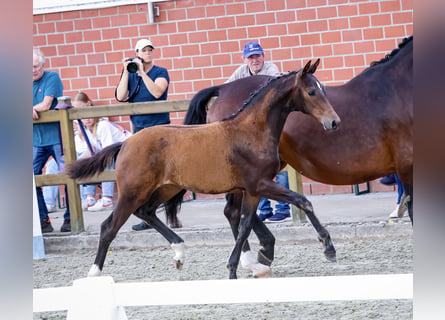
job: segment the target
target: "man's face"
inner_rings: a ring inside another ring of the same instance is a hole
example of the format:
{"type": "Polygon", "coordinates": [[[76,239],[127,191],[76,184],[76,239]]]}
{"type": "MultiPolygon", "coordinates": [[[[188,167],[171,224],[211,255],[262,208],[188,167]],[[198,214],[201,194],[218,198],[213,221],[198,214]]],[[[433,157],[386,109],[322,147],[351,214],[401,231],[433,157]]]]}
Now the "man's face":
{"type": "Polygon", "coordinates": [[[245,62],[249,67],[249,68],[252,73],[252,74],[256,74],[262,70],[264,63],[264,55],[260,54],[254,54],[250,56],[246,58],[245,57],[245,62]]]}
{"type": "Polygon", "coordinates": [[[151,46],[147,46],[138,51],[137,55],[144,60],[144,62],[148,63],[152,62],[153,56],[153,49],[151,46]]]}
{"type": "Polygon", "coordinates": [[[42,77],[44,72],[44,68],[43,65],[40,64],[39,57],[36,55],[34,55],[33,58],[33,81],[37,81],[38,80],[42,77]]]}

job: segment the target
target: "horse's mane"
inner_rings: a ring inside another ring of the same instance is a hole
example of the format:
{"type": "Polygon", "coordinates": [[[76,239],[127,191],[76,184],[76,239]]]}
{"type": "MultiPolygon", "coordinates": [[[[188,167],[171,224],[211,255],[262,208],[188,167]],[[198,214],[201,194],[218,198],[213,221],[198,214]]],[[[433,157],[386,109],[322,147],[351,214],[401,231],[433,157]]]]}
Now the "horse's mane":
{"type": "Polygon", "coordinates": [[[288,77],[292,75],[297,73],[299,71],[293,71],[284,74],[280,74],[279,76],[270,78],[256,90],[250,94],[248,98],[244,101],[242,106],[236,111],[230,115],[223,118],[221,121],[224,121],[229,120],[235,117],[240,113],[248,106],[249,106],[254,98],[262,92],[264,91],[264,89],[277,80],[283,78],[288,77]]]}
{"type": "Polygon", "coordinates": [[[401,43],[399,43],[398,48],[393,49],[390,54],[385,55],[385,57],[378,61],[374,61],[370,63],[370,67],[371,67],[387,62],[397,54],[400,50],[402,48],[408,44],[408,43],[413,41],[413,37],[412,35],[408,37],[405,37],[401,43]]]}

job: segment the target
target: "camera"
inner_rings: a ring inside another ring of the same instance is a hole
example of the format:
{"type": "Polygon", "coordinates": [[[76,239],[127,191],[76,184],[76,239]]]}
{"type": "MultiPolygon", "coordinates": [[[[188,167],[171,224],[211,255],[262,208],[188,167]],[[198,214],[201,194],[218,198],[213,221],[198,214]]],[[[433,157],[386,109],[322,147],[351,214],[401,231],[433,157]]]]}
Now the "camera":
{"type": "Polygon", "coordinates": [[[136,57],[125,60],[127,61],[131,61],[127,66],[127,68],[128,72],[133,73],[137,72],[138,68],[138,64],[133,60],[138,59],[143,63],[144,63],[144,60],[141,58],[137,56],[136,57]]]}

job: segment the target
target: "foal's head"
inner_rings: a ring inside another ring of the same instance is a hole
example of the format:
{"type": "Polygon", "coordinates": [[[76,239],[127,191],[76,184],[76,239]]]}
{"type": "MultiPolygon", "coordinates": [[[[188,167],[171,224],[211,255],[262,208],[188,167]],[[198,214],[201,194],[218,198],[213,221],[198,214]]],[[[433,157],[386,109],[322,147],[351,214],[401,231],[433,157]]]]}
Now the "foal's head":
{"type": "Polygon", "coordinates": [[[320,59],[318,59],[312,66],[310,59],[306,64],[303,69],[299,70],[296,75],[294,88],[289,103],[297,110],[312,116],[320,122],[325,130],[336,130],[341,120],[328,100],[322,86],[315,76],[313,75],[317,68],[320,61],[320,59]]]}

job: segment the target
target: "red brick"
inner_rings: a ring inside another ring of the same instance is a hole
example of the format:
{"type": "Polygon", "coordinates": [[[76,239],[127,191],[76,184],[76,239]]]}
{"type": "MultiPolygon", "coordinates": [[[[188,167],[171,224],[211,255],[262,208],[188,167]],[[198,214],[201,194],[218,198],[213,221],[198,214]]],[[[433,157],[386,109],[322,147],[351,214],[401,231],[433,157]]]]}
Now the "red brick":
{"type": "Polygon", "coordinates": [[[364,66],[364,56],[362,55],[351,55],[347,56],[348,55],[344,56],[345,66],[348,67],[364,66]]]}
{"type": "Polygon", "coordinates": [[[287,10],[289,11],[285,11],[277,13],[276,14],[276,20],[275,18],[276,23],[281,23],[292,22],[296,21],[296,15],[294,10],[287,10]]]}
{"type": "Polygon", "coordinates": [[[185,44],[188,42],[188,38],[186,33],[180,33],[176,34],[173,34],[169,35],[169,41],[170,45],[174,45],[185,44]]]}
{"type": "Polygon", "coordinates": [[[277,61],[291,59],[292,57],[292,49],[290,48],[286,48],[282,49],[275,49],[272,53],[271,58],[273,61],[277,61]]]}
{"type": "Polygon", "coordinates": [[[47,37],[47,41],[48,45],[55,45],[66,42],[63,34],[49,34],[47,37]]]}
{"type": "Polygon", "coordinates": [[[413,10],[413,0],[402,0],[402,10],[413,10]]]}
{"type": "Polygon", "coordinates": [[[306,8],[306,0],[294,0],[290,1],[287,1],[287,9],[291,9],[306,8]]]}
{"type": "MultiPolygon", "coordinates": [[[[169,70],[170,81],[172,82],[177,81],[183,81],[183,70],[169,70]]],[[[172,93],[170,90],[169,94],[172,93]]]]}
{"type": "Polygon", "coordinates": [[[393,1],[381,1],[380,4],[380,11],[383,12],[396,11],[400,11],[400,3],[401,2],[392,0],[393,1]]]}
{"type": "Polygon", "coordinates": [[[375,62],[381,60],[383,58],[384,54],[380,53],[368,53],[370,54],[366,54],[365,57],[366,64],[369,65],[373,62],[375,62]]]}
{"type": "Polygon", "coordinates": [[[130,40],[128,39],[120,39],[118,40],[113,40],[112,43],[113,50],[117,51],[118,50],[131,50],[134,54],[133,48],[134,48],[131,44],[130,40]]]}
{"type": "Polygon", "coordinates": [[[75,53],[75,46],[70,44],[68,45],[59,45],[57,49],[58,55],[74,55],[75,53]]]}
{"type": "Polygon", "coordinates": [[[413,33],[413,24],[411,23],[412,24],[405,25],[406,30],[405,34],[408,35],[412,35],[413,33]]]}
{"type": "Polygon", "coordinates": [[[279,36],[287,34],[286,25],[287,24],[272,24],[267,26],[267,35],[270,36],[279,36]]]}
{"type": "Polygon", "coordinates": [[[93,28],[107,28],[111,26],[111,24],[110,17],[99,17],[92,19],[92,24],[93,28]]]}
{"type": "Polygon", "coordinates": [[[196,23],[198,31],[199,30],[203,31],[205,30],[216,29],[216,22],[214,18],[210,18],[212,19],[204,19],[198,20],[196,23]]]}
{"type": "MultiPolygon", "coordinates": [[[[280,47],[280,37],[266,37],[268,38],[264,38],[260,41],[263,48],[263,49],[268,50],[275,48],[279,48],[280,47]]],[[[281,47],[288,47],[296,45],[295,41],[291,42],[291,44],[287,44],[285,43],[287,42],[283,41],[281,47]]],[[[295,37],[285,37],[288,39],[292,38],[293,39],[295,40],[295,37]]],[[[281,39],[282,41],[284,39],[282,37],[281,39]]]]}
{"type": "Polygon", "coordinates": [[[290,23],[287,25],[288,33],[286,34],[295,34],[297,35],[304,34],[308,32],[307,26],[307,22],[297,22],[295,23],[290,23]]]}
{"type": "Polygon", "coordinates": [[[91,87],[95,87],[98,88],[103,87],[107,87],[107,78],[103,76],[100,76],[96,77],[89,77],[89,83],[91,87]]]}
{"type": "Polygon", "coordinates": [[[184,44],[181,48],[182,56],[192,56],[199,55],[199,45],[195,44],[192,45],[188,44],[184,44]]]}
{"type": "Polygon", "coordinates": [[[253,38],[258,38],[263,37],[267,35],[267,31],[266,26],[254,26],[252,27],[248,27],[247,30],[248,38],[252,39],[253,38]]]}
{"type": "Polygon", "coordinates": [[[391,25],[391,15],[389,14],[380,14],[378,15],[372,15],[371,18],[371,24],[374,26],[382,26],[391,25]]]}
{"type": "Polygon", "coordinates": [[[182,20],[186,20],[187,18],[186,10],[183,8],[179,9],[173,9],[168,11],[167,13],[167,17],[168,21],[182,20]]]}
{"type": "Polygon", "coordinates": [[[178,46],[172,46],[168,47],[165,47],[161,49],[162,51],[162,57],[165,58],[172,58],[180,56],[180,47],[178,46]]]}
{"type": "Polygon", "coordinates": [[[87,10],[82,10],[81,13],[81,17],[84,18],[96,17],[99,16],[99,9],[91,9],[87,10]]]}
{"type": "Polygon", "coordinates": [[[200,49],[201,54],[213,54],[220,53],[219,44],[217,43],[212,43],[208,42],[210,43],[203,43],[200,45],[201,51],[200,49]]]}
{"type": "Polygon", "coordinates": [[[86,41],[98,41],[102,40],[101,31],[99,30],[92,30],[90,31],[84,31],[83,34],[83,40],[86,41]]]}
{"type": "Polygon", "coordinates": [[[187,17],[189,20],[198,19],[204,17],[205,17],[205,7],[189,7],[191,8],[187,8],[187,17]]]}
{"type": "MultiPolygon", "coordinates": [[[[294,35],[291,35],[287,36],[277,37],[277,42],[279,43],[272,45],[274,46],[269,46],[269,48],[279,47],[281,42],[281,47],[295,47],[300,45],[300,39],[298,36],[294,35]]],[[[261,43],[265,43],[264,39],[261,43]]]]}
{"type": "Polygon", "coordinates": [[[313,46],[313,49],[312,47],[314,57],[321,57],[332,56],[332,46],[330,45],[320,45],[318,46],[313,46]]]}
{"type": "Polygon", "coordinates": [[[231,58],[229,54],[225,54],[216,54],[211,57],[212,63],[212,65],[220,66],[225,65],[227,65],[231,63],[231,58]]]}
{"type": "Polygon", "coordinates": [[[41,35],[42,34],[54,33],[56,29],[55,27],[55,23],[53,22],[49,22],[51,23],[42,23],[38,25],[38,31],[41,35]]]}
{"type": "Polygon", "coordinates": [[[82,42],[75,45],[76,49],[76,51],[78,54],[81,53],[88,53],[92,52],[93,48],[93,44],[91,43],[82,42]]]}
{"type": "Polygon", "coordinates": [[[301,21],[312,20],[316,19],[316,9],[310,8],[312,9],[298,9],[296,13],[297,21],[301,21]]]}
{"type": "Polygon", "coordinates": [[[42,36],[34,35],[33,38],[33,46],[38,47],[43,46],[47,44],[46,41],[46,36],[42,36]]]}
{"type": "Polygon", "coordinates": [[[329,31],[327,32],[323,32],[321,35],[322,39],[322,43],[335,43],[343,41],[341,39],[342,35],[341,32],[337,31],[329,32],[329,31]]]}
{"type": "Polygon", "coordinates": [[[44,21],[44,19],[45,15],[43,14],[39,14],[41,15],[33,15],[33,24],[36,24],[44,21]]]}
{"type": "Polygon", "coordinates": [[[337,7],[318,7],[316,10],[318,19],[326,19],[330,18],[337,17],[337,7]]]}
{"type": "Polygon", "coordinates": [[[83,66],[79,67],[79,76],[82,77],[89,77],[97,75],[96,67],[94,66],[83,66]]]}
{"type": "Polygon", "coordinates": [[[80,11],[67,11],[62,13],[62,20],[79,19],[80,17],[80,11]]]}
{"type": "Polygon", "coordinates": [[[358,6],[359,15],[374,14],[379,12],[379,1],[374,1],[370,2],[360,3],[358,6]]]}
{"type": "Polygon", "coordinates": [[[319,44],[321,43],[320,34],[318,33],[316,34],[305,34],[301,35],[301,44],[304,45],[310,45],[319,44]]]}
{"type": "Polygon", "coordinates": [[[353,53],[353,45],[350,43],[339,43],[337,44],[333,44],[333,49],[334,55],[338,55],[351,54],[353,53]]]}
{"type": "Polygon", "coordinates": [[[91,54],[87,54],[87,63],[90,64],[98,64],[105,63],[105,57],[103,53],[93,53],[91,54]]]}
{"type": "Polygon", "coordinates": [[[361,30],[346,30],[342,31],[342,37],[344,42],[354,41],[358,41],[363,39],[361,30]]]}
{"type": "Polygon", "coordinates": [[[314,21],[308,21],[308,31],[311,32],[318,32],[327,31],[328,29],[327,20],[318,20],[314,21]]]}
{"type": "Polygon", "coordinates": [[[155,24],[146,24],[148,25],[143,25],[139,26],[139,27],[140,32],[139,33],[141,37],[145,37],[149,38],[153,36],[151,35],[155,35],[159,34],[158,31],[158,26],[155,24]]]}
{"type": "Polygon", "coordinates": [[[217,78],[221,77],[221,68],[219,67],[210,67],[208,68],[204,68],[202,69],[203,73],[203,78],[217,78]]]}
{"type": "Polygon", "coordinates": [[[344,69],[339,69],[333,70],[333,79],[337,81],[338,81],[342,80],[347,81],[353,78],[354,74],[353,73],[353,69],[351,68],[342,68],[344,69]]]}
{"type": "Polygon", "coordinates": [[[385,26],[384,29],[384,34],[386,38],[400,37],[401,36],[405,34],[405,27],[403,26],[385,26]]]}
{"type": "Polygon", "coordinates": [[[201,31],[203,32],[198,32],[190,33],[189,36],[189,42],[192,43],[199,43],[208,41],[207,36],[207,32],[205,32],[201,31]]]}
{"type": "Polygon", "coordinates": [[[387,40],[376,40],[376,51],[384,52],[386,51],[390,52],[395,48],[398,46],[397,41],[396,41],[393,39],[389,39],[387,40]]]}
{"type": "Polygon", "coordinates": [[[105,29],[101,30],[102,36],[101,38],[104,40],[111,39],[117,39],[121,37],[119,28],[108,28],[110,29],[105,29]]]}
{"type": "Polygon", "coordinates": [[[358,13],[358,9],[356,4],[351,4],[347,5],[341,5],[337,7],[338,15],[340,17],[347,17],[356,16],[358,13]]]}
{"type": "Polygon", "coordinates": [[[243,39],[247,38],[247,32],[245,28],[234,28],[228,30],[228,39],[232,40],[233,39],[243,39]]]}
{"type": "Polygon", "coordinates": [[[211,87],[212,85],[210,81],[205,79],[204,80],[200,80],[194,81],[193,90],[195,92],[197,92],[205,88],[211,87]]]}
{"type": "Polygon", "coordinates": [[[145,13],[139,13],[130,15],[129,18],[130,25],[147,24],[148,22],[148,14],[144,12],[145,13]]]}
{"type": "Polygon", "coordinates": [[[95,42],[94,45],[95,52],[107,52],[112,50],[111,44],[112,43],[108,41],[104,41],[102,42],[95,42]]]}
{"type": "Polygon", "coordinates": [[[92,27],[92,20],[90,19],[84,19],[80,20],[74,20],[74,24],[75,30],[90,30],[92,27]]]}
{"type": "MultiPolygon", "coordinates": [[[[344,67],[343,57],[341,56],[336,56],[334,57],[324,57],[322,63],[323,61],[323,68],[327,69],[336,68],[340,68],[344,67]]],[[[318,76],[318,71],[317,73],[317,78],[318,76]]]]}
{"type": "Polygon", "coordinates": [[[123,27],[112,29],[104,29],[103,32],[104,32],[106,30],[112,30],[114,31],[108,35],[111,37],[105,37],[105,34],[103,33],[103,37],[104,41],[106,39],[117,39],[122,37],[123,38],[130,38],[139,33],[138,31],[138,27],[136,26],[129,26],[127,27],[123,27]],[[114,30],[121,34],[120,35],[115,33],[114,30]]]}
{"type": "Polygon", "coordinates": [[[327,0],[307,0],[307,7],[319,7],[326,6],[327,4],[327,0]]]}
{"type": "Polygon", "coordinates": [[[383,28],[370,28],[368,29],[364,29],[363,31],[363,35],[365,40],[374,39],[379,39],[383,38],[383,28]]]}
{"type": "Polygon", "coordinates": [[[350,17],[349,19],[351,28],[360,28],[369,27],[370,25],[370,17],[366,15],[362,15],[364,16],[350,17]]]}
{"type": "Polygon", "coordinates": [[[198,68],[207,67],[211,65],[211,57],[209,56],[198,55],[200,56],[196,56],[192,57],[193,66],[194,68],[198,68]]]}
{"type": "Polygon", "coordinates": [[[214,6],[210,6],[206,7],[206,16],[209,17],[215,17],[224,16],[225,14],[225,6],[223,5],[212,5],[214,6]]]}
{"type": "Polygon", "coordinates": [[[81,42],[83,41],[83,36],[82,32],[70,32],[65,34],[65,39],[66,43],[70,43],[81,42]]]}
{"type": "Polygon", "coordinates": [[[354,43],[354,52],[357,53],[364,53],[375,52],[375,45],[374,41],[361,41],[363,42],[358,42],[354,43]]]}
{"type": "Polygon", "coordinates": [[[185,32],[196,31],[197,29],[196,25],[196,21],[178,21],[178,30],[180,30],[180,32],[185,32]]]}
{"type": "Polygon", "coordinates": [[[184,76],[184,80],[189,80],[202,79],[202,74],[200,69],[196,69],[195,68],[191,69],[185,69],[183,72],[184,76]]]}
{"type": "Polygon", "coordinates": [[[123,59],[123,56],[121,52],[117,51],[118,52],[109,52],[105,54],[107,64],[108,63],[121,63],[123,59]]]}
{"type": "Polygon", "coordinates": [[[303,58],[304,57],[311,57],[312,55],[312,51],[310,46],[305,46],[303,47],[299,46],[301,47],[296,47],[291,49],[292,51],[292,57],[295,59],[303,58]]]}
{"type": "Polygon", "coordinates": [[[333,78],[333,71],[331,70],[323,70],[325,69],[319,70],[317,68],[317,72],[316,75],[319,81],[326,85],[326,82],[331,81],[333,78]]]}
{"type": "Polygon", "coordinates": [[[246,6],[246,13],[257,13],[257,14],[266,10],[265,7],[265,2],[263,1],[250,1],[246,6]]]}
{"type": "Polygon", "coordinates": [[[113,87],[109,87],[111,88],[99,88],[98,91],[98,97],[101,98],[106,99],[115,95],[114,94],[115,88],[113,87]]]}
{"type": "Polygon", "coordinates": [[[227,31],[225,30],[216,30],[212,31],[208,31],[208,40],[211,41],[223,41],[227,39],[227,31]]]}
{"type": "Polygon", "coordinates": [[[56,31],[59,32],[65,32],[72,31],[74,30],[74,26],[73,21],[58,21],[60,22],[56,22],[56,31]]]}
{"type": "MultiPolygon", "coordinates": [[[[230,16],[226,17],[220,17],[216,18],[216,28],[221,29],[235,27],[235,19],[233,16],[230,16]]],[[[181,27],[180,30],[182,30],[181,27]]]]}
{"type": "Polygon", "coordinates": [[[60,75],[62,79],[77,78],[78,76],[78,69],[75,67],[70,67],[68,68],[62,68],[60,72],[60,75]]]}
{"type": "Polygon", "coordinates": [[[236,16],[235,18],[236,24],[238,27],[243,26],[248,26],[255,25],[255,16],[253,15],[244,15],[240,16],[236,16]]]}
{"type": "Polygon", "coordinates": [[[347,18],[339,18],[337,19],[329,19],[328,23],[329,29],[330,30],[336,30],[349,29],[349,23],[347,18]]]}
{"type": "Polygon", "coordinates": [[[222,53],[225,52],[227,53],[238,52],[240,51],[240,46],[238,41],[225,41],[220,44],[221,51],[222,53]]]}
{"type": "Polygon", "coordinates": [[[411,12],[403,12],[399,13],[394,13],[392,14],[393,20],[393,24],[397,24],[412,23],[413,21],[413,13],[411,12]]]}
{"type": "Polygon", "coordinates": [[[266,1],[266,10],[269,11],[277,11],[286,9],[286,1],[284,0],[275,0],[271,1],[266,1]]]}
{"type": "Polygon", "coordinates": [[[185,58],[180,56],[174,59],[173,60],[173,68],[176,69],[180,69],[191,68],[192,66],[192,59],[190,58],[185,58]]]}
{"type": "Polygon", "coordinates": [[[118,14],[118,11],[119,7],[109,7],[107,8],[103,8],[99,9],[99,14],[102,16],[109,16],[118,14]]]}

